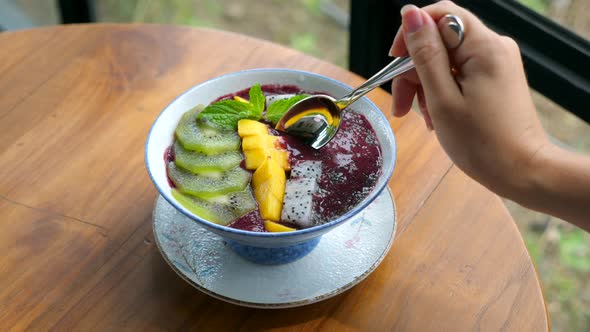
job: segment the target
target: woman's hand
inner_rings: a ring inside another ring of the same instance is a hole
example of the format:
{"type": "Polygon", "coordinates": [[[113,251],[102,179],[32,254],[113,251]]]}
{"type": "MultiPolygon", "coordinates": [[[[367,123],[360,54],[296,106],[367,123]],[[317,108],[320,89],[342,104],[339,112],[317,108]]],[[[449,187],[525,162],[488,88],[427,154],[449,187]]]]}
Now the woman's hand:
{"type": "Polygon", "coordinates": [[[413,99],[417,95],[420,109],[429,128],[434,130],[441,144],[454,163],[467,174],[493,191],[530,208],[560,217],[590,231],[590,158],[558,147],[549,141],[538,119],[530,95],[518,46],[512,39],[497,34],[489,29],[471,13],[449,1],[442,1],[422,9],[412,6],[405,6],[402,10],[403,27],[396,36],[390,53],[396,56],[411,55],[417,68],[395,80],[392,86],[394,102],[394,115],[403,116],[408,113],[413,99]],[[465,27],[465,39],[458,49],[448,50],[435,22],[448,13],[461,17],[465,27]]]}
{"type": "Polygon", "coordinates": [[[469,175],[492,190],[504,196],[510,196],[516,187],[528,186],[520,175],[526,172],[536,154],[549,143],[538,119],[530,95],[518,46],[512,39],[496,34],[471,13],[449,1],[443,1],[420,9],[409,4],[402,9],[403,26],[396,36],[390,54],[397,56],[411,55],[417,68],[396,79],[392,86],[395,116],[403,116],[408,113],[415,95],[428,127],[434,129],[441,144],[456,165],[469,175]],[[436,23],[445,14],[452,14],[461,18],[465,27],[465,39],[457,49],[447,50],[436,23]]]}

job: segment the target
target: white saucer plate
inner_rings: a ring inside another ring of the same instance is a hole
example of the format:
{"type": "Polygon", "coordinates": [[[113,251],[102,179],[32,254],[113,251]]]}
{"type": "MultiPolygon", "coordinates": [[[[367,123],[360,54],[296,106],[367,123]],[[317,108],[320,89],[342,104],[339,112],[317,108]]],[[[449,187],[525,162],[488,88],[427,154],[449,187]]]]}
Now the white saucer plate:
{"type": "Polygon", "coordinates": [[[238,305],[260,308],[284,308],[301,306],[324,300],[350,289],[364,279],[375,270],[387,253],[393,241],[396,228],[396,211],[391,193],[387,188],[364,210],[348,221],[323,236],[316,248],[306,256],[296,261],[280,265],[261,265],[250,262],[240,257],[231,250],[220,236],[210,232],[182,214],[160,196],[157,200],[153,214],[153,225],[155,240],[164,258],[176,273],[189,283],[201,291],[216,298],[238,305]]]}

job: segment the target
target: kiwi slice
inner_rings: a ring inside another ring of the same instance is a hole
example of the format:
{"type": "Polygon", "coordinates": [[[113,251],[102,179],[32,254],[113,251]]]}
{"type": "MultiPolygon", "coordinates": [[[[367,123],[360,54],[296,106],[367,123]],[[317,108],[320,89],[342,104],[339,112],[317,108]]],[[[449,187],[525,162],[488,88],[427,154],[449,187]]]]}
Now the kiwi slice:
{"type": "Polygon", "coordinates": [[[225,171],[233,168],[239,165],[243,159],[241,153],[237,151],[227,152],[215,155],[208,155],[185,149],[177,140],[174,144],[175,163],[178,166],[193,173],[197,173],[216,171],[225,171]]]}
{"type": "Polygon", "coordinates": [[[204,198],[208,198],[236,191],[243,191],[250,181],[251,173],[238,166],[230,170],[223,172],[216,171],[206,172],[202,172],[199,174],[194,174],[177,166],[174,162],[168,162],[168,175],[172,181],[182,193],[204,198]]]}
{"type": "Polygon", "coordinates": [[[172,189],[172,194],[175,199],[191,212],[206,220],[223,225],[227,225],[236,219],[252,211],[256,208],[256,203],[249,189],[222,195],[212,197],[207,199],[186,195],[175,189],[172,189]]]}
{"type": "Polygon", "coordinates": [[[212,125],[204,120],[198,120],[197,115],[203,108],[197,107],[187,112],[183,115],[176,128],[175,132],[178,139],[183,146],[186,149],[209,155],[213,155],[231,151],[238,151],[240,144],[240,139],[236,131],[221,129],[212,125]]]}

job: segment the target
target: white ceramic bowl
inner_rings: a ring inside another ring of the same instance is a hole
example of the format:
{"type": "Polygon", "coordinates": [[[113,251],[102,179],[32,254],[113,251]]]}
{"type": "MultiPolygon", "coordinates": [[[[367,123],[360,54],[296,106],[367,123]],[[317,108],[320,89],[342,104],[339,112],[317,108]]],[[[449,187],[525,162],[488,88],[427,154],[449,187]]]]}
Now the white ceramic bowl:
{"type": "Polygon", "coordinates": [[[255,69],[232,73],[215,78],[193,87],[176,98],[162,111],[153,124],[147,138],[145,149],[145,161],[148,172],[159,193],[175,208],[210,231],[222,236],[234,251],[246,258],[257,263],[270,264],[286,263],[302,257],[311,251],[318,243],[322,235],[345,222],[361,211],[377,197],[386,186],[393,172],[396,158],[396,144],[392,130],[384,114],[366,97],[361,98],[350,107],[354,111],[364,114],[373,127],[380,142],[383,159],[381,174],[372,192],[354,208],[338,218],[321,225],[293,232],[279,233],[267,233],[246,231],[219,225],[200,218],[189,211],[173,198],[167,178],[164,157],[165,151],[172,143],[176,126],[183,113],[195,106],[201,104],[207,105],[221,96],[248,88],[256,83],[267,84],[295,85],[306,91],[322,91],[337,97],[350,92],[352,88],[331,78],[308,72],[286,69],[255,69]]]}

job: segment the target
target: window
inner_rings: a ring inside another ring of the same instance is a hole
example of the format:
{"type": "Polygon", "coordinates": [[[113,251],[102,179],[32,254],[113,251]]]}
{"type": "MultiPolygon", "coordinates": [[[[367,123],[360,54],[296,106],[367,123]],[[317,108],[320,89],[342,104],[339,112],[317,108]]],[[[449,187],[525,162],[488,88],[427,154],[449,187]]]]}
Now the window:
{"type": "Polygon", "coordinates": [[[318,0],[297,0],[293,1],[271,0],[252,1],[228,0],[131,0],[127,1],[109,0],[95,1],[97,21],[165,23],[187,25],[198,27],[207,27],[236,32],[267,40],[293,48],[343,67],[347,67],[348,57],[348,26],[349,0],[322,1],[318,0]]]}
{"type": "Polygon", "coordinates": [[[519,2],[538,13],[560,24],[583,37],[586,39],[590,39],[590,21],[587,16],[590,12],[590,3],[586,0],[519,0],[519,2]]]}
{"type": "Polygon", "coordinates": [[[56,24],[60,22],[56,4],[52,1],[24,0],[0,0],[0,31],[5,30],[13,30],[24,29],[39,26],[56,24]]]}

